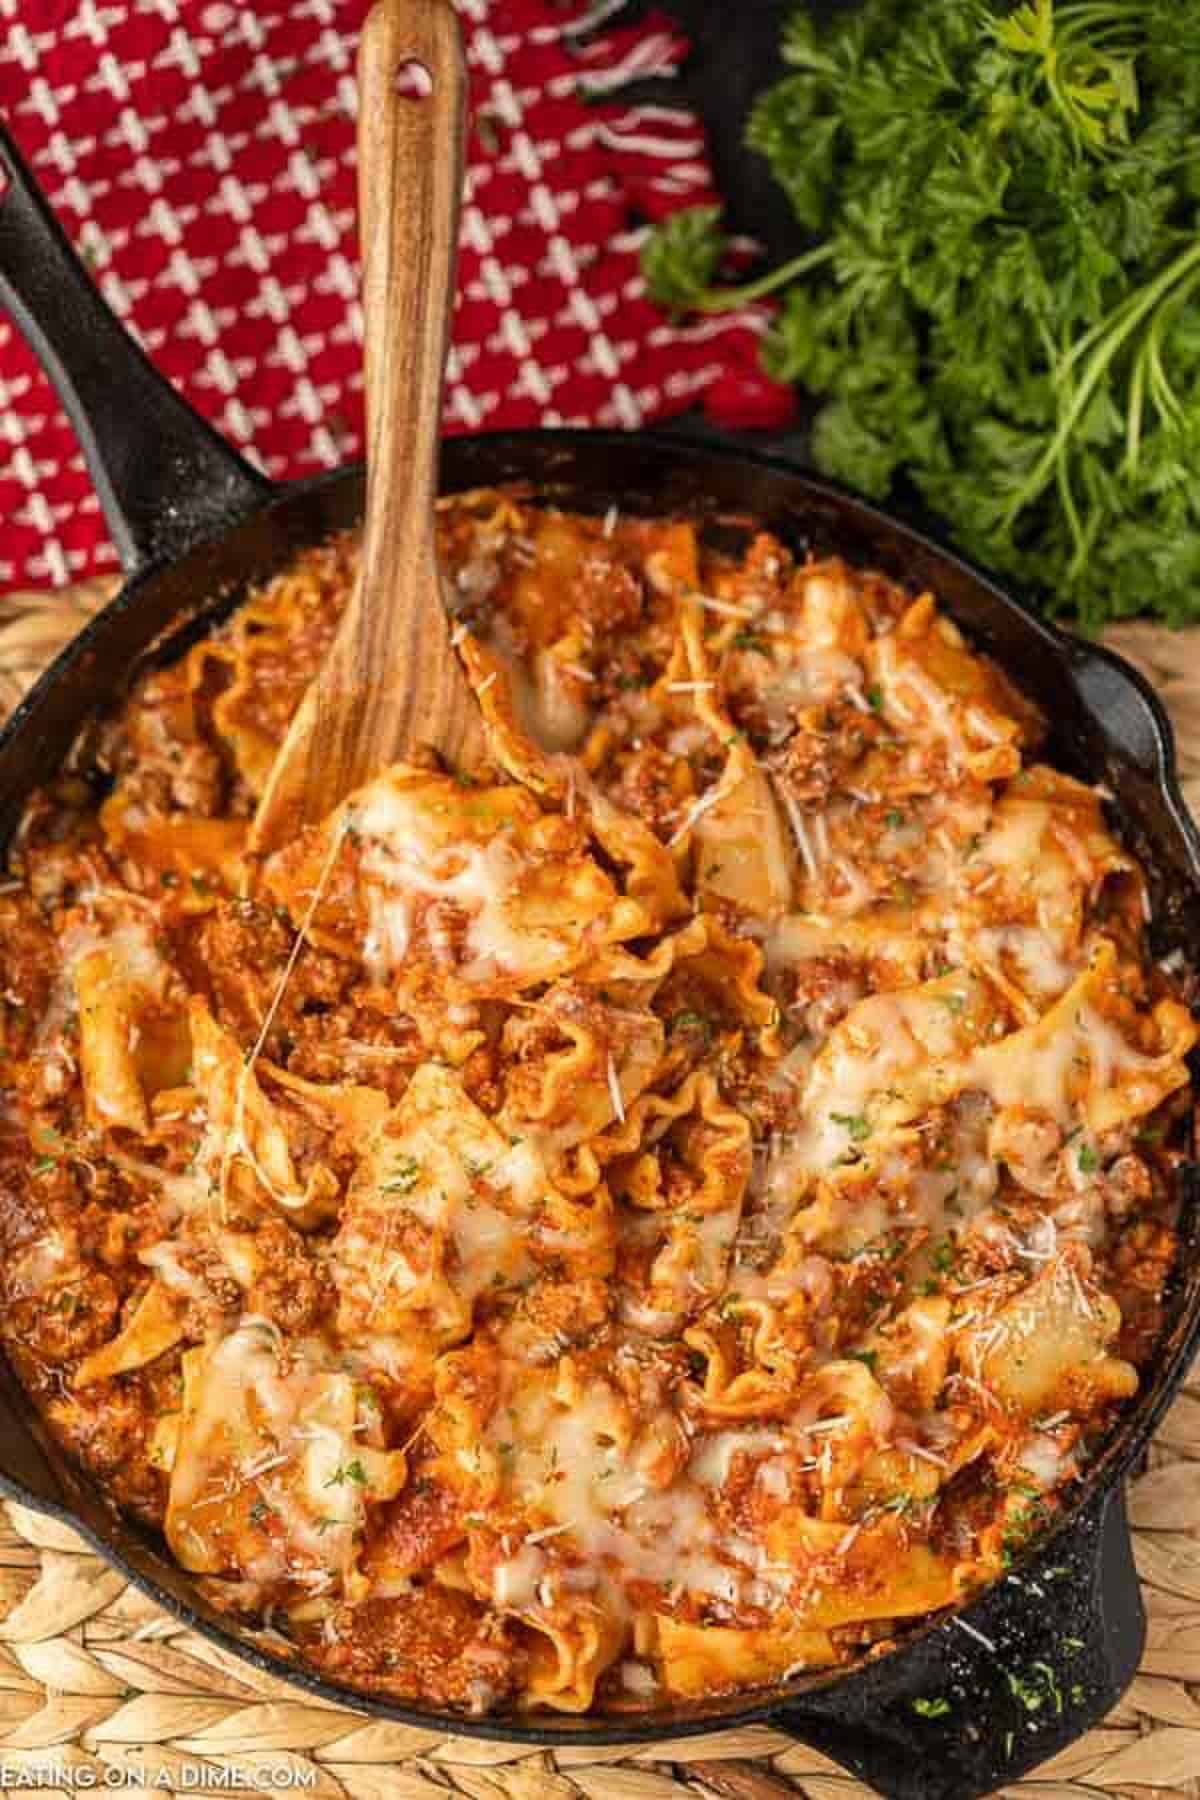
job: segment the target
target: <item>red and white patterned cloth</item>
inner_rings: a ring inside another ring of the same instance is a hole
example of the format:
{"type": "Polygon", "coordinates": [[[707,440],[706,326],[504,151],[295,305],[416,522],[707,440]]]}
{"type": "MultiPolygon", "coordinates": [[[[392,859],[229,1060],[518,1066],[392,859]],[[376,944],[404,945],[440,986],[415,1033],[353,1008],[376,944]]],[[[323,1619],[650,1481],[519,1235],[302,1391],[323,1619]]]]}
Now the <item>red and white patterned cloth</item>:
{"type": "MultiPolygon", "coordinates": [[[[357,295],[354,145],[356,43],[364,0],[0,0],[0,111],[113,306],[192,403],[274,477],[301,475],[361,454],[360,316],[357,295]]],[[[701,127],[689,114],[619,98],[629,79],[674,72],[688,46],[662,14],[623,25],[617,0],[458,0],[467,46],[473,118],[445,428],[460,432],[540,424],[638,425],[691,406],[701,398],[726,422],[771,423],[782,401],[756,367],[761,314],[752,311],[684,326],[669,323],[645,298],[637,264],[643,220],[714,198],[701,127]]],[[[65,583],[116,565],[74,438],[48,385],[8,321],[0,320],[0,589],[65,583]]]]}

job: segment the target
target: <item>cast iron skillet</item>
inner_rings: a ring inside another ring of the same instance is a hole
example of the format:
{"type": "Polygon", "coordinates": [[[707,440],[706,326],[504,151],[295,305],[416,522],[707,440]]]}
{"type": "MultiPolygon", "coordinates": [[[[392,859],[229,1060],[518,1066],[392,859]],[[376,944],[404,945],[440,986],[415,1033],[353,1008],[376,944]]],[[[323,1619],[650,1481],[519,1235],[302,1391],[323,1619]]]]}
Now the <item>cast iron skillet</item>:
{"type": "MultiPolygon", "coordinates": [[[[190,1627],[308,1692],[419,1726],[539,1745],[589,1745],[670,1738],[763,1721],[821,1750],[895,1800],[968,1800],[1016,1778],[1095,1724],[1123,1691],[1137,1666],[1145,1631],[1123,1499],[1123,1480],[1182,1378],[1200,1335],[1200,1190],[1189,1171],[1183,1196],[1182,1251],[1156,1364],[1058,1529],[964,1612],[923,1629],[892,1652],[849,1671],[791,1680],[748,1695],[663,1708],[641,1717],[504,1716],[482,1720],[360,1696],[291,1666],[250,1630],[218,1614],[151,1532],[120,1516],[56,1447],[0,1358],[0,1491],[78,1527],[99,1552],[190,1627]]],[[[280,489],[262,479],[172,392],[105,308],[1,128],[0,161],[10,184],[0,203],[0,293],[44,363],[78,432],[128,577],[123,590],[51,666],[0,735],[0,845],[10,836],[30,790],[54,770],[95,708],[111,702],[147,657],[171,654],[305,546],[359,519],[363,481],[357,469],[280,489]]],[[[1145,682],[1111,654],[1062,635],[924,534],[774,459],[660,437],[564,431],[451,440],[443,448],[446,492],[519,478],[581,510],[750,512],[793,544],[832,549],[928,587],[1040,704],[1054,725],[1050,756],[1065,769],[1108,784],[1125,841],[1151,872],[1158,951],[1200,952],[1200,841],[1176,789],[1170,726],[1145,682]]]]}

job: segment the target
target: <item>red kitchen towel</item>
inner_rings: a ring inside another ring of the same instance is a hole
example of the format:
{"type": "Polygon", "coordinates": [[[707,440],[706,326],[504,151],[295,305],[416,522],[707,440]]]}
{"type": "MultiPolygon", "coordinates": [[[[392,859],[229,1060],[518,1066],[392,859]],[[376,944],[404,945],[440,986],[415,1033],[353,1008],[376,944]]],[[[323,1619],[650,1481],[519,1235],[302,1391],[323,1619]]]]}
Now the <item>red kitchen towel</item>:
{"type": "MultiPolygon", "coordinates": [[[[190,402],[274,477],[331,467],[361,454],[360,316],[357,295],[354,144],[356,38],[367,0],[73,0],[0,0],[0,111],[114,308],[190,402]]],[[[624,23],[620,0],[459,0],[470,73],[472,117],[456,316],[445,413],[448,432],[559,424],[638,425],[689,407],[706,394],[731,424],[777,404],[756,368],[762,314],[750,311],[684,326],[670,323],[645,299],[637,259],[645,220],[714,198],[701,125],[688,113],[621,98],[630,80],[672,74],[688,46],[663,14],[624,23]]],[[[8,321],[0,321],[0,589],[63,583],[114,566],[116,559],[68,426],[47,383],[8,321]]]]}

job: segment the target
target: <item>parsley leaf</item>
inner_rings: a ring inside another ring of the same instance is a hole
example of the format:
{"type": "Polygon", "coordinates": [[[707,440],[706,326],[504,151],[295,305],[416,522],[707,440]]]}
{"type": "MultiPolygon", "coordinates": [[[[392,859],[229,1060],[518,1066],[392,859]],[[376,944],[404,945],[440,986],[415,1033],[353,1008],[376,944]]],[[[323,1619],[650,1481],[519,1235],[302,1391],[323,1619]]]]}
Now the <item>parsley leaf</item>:
{"type": "Polygon", "coordinates": [[[672,214],[648,242],[643,259],[644,274],[653,294],[662,304],[680,310],[696,308],[716,277],[723,254],[724,242],[720,227],[720,207],[707,205],[672,214]]]}
{"type": "Polygon", "coordinates": [[[698,1011],[686,1009],[672,1016],[669,1022],[670,1031],[694,1031],[700,1034],[705,1048],[711,1043],[715,1034],[716,1028],[712,1019],[698,1011]]]}
{"type": "Polygon", "coordinates": [[[324,1484],[326,1486],[343,1486],[348,1480],[360,1486],[367,1486],[368,1477],[361,1460],[356,1458],[348,1464],[338,1466],[324,1484]]]}
{"type": "Polygon", "coordinates": [[[952,1237],[946,1235],[938,1242],[933,1251],[932,1258],[933,1267],[940,1272],[947,1273],[953,1268],[957,1254],[957,1247],[952,1237]]]}

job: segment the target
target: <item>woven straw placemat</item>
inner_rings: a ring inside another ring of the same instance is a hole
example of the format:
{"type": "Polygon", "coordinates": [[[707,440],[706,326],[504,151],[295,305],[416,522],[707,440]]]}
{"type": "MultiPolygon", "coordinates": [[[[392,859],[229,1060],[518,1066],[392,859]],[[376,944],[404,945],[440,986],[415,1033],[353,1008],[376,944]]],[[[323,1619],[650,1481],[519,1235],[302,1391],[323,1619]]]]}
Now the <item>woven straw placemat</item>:
{"type": "MultiPolygon", "coordinates": [[[[819,1755],[764,1727],[723,1733],[675,1744],[541,1752],[404,1727],[298,1697],[293,1688],[249,1668],[178,1625],[98,1558],[69,1530],[12,1503],[0,1508],[0,1768],[5,1792],[29,1791],[55,1777],[100,1789],[149,1775],[163,1792],[193,1793],[222,1779],[255,1792],[294,1787],[326,1800],[680,1800],[688,1793],[731,1800],[850,1800],[867,1792],[819,1755]]],[[[1200,1368],[1165,1419],[1129,1499],[1150,1626],[1145,1661],[1128,1695],[1098,1729],[1009,1792],[1026,1800],[1076,1800],[1176,1796],[1200,1800],[1200,1368]]],[[[0,601],[0,716],[9,711],[41,668],[112,590],[109,581],[52,594],[19,594],[0,601]]],[[[1184,792],[1200,812],[1200,636],[1135,624],[1120,627],[1107,640],[1141,666],[1164,696],[1179,733],[1184,792]]]]}

